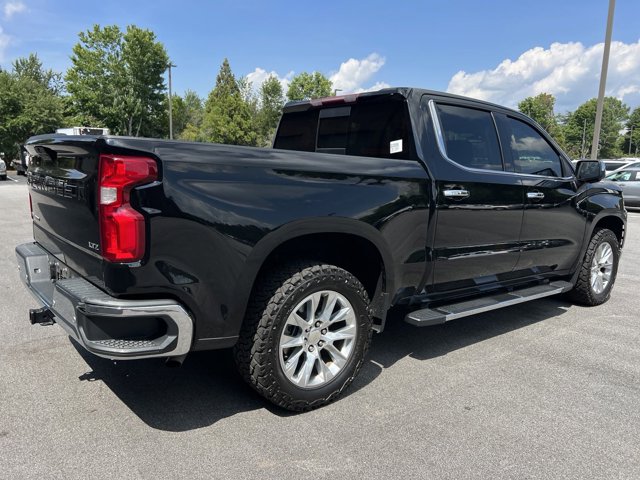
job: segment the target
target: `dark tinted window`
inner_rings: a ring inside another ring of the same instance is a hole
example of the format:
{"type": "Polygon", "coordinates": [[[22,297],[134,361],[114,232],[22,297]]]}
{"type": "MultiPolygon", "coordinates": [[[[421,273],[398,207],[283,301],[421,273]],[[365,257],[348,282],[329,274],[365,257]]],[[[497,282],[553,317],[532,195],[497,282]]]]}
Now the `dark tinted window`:
{"type": "Polygon", "coordinates": [[[283,149],[340,153],[345,153],[349,155],[408,159],[412,158],[411,129],[407,107],[405,101],[389,101],[363,100],[359,103],[345,107],[333,107],[305,112],[287,113],[283,116],[274,147],[283,149]]]}
{"type": "Polygon", "coordinates": [[[513,165],[516,172],[539,175],[561,177],[562,173],[561,161],[559,155],[547,141],[535,130],[527,124],[518,120],[509,117],[507,121],[510,127],[509,146],[512,156],[513,165]]]}
{"type": "Polygon", "coordinates": [[[411,130],[406,103],[402,101],[389,101],[383,102],[375,101],[357,104],[352,109],[347,150],[348,155],[411,159],[411,130]]]}
{"type": "Polygon", "coordinates": [[[317,151],[327,150],[336,153],[345,153],[347,142],[349,127],[349,116],[351,111],[351,107],[334,108],[321,110],[319,116],[319,121],[317,143],[317,151]]]}
{"type": "Polygon", "coordinates": [[[278,130],[274,144],[274,148],[281,149],[305,151],[314,151],[315,147],[318,115],[318,110],[308,110],[310,111],[288,113],[283,116],[278,130]]]}
{"type": "Polygon", "coordinates": [[[495,170],[503,170],[502,161],[496,129],[490,112],[450,105],[438,105],[438,111],[443,133],[447,155],[450,159],[461,165],[472,168],[495,170]]]}

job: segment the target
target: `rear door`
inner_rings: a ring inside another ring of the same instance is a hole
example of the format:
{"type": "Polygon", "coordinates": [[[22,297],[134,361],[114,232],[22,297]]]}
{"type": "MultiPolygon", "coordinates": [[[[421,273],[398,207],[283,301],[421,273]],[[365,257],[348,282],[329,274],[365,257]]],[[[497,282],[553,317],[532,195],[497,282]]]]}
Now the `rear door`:
{"type": "Polygon", "coordinates": [[[520,177],[524,186],[525,205],[521,236],[522,250],[516,269],[522,275],[536,274],[569,270],[576,260],[582,244],[585,226],[585,219],[576,207],[577,182],[567,160],[542,131],[524,119],[508,115],[501,115],[497,118],[508,167],[520,177]]]}
{"type": "Polygon", "coordinates": [[[436,229],[433,247],[434,271],[432,285],[433,291],[446,291],[471,287],[478,287],[508,279],[516,265],[519,257],[519,238],[523,215],[523,189],[520,177],[505,170],[500,143],[492,111],[470,102],[458,102],[448,99],[429,98],[424,96],[423,103],[430,112],[438,148],[431,151],[427,163],[436,171],[437,185],[436,208],[437,212],[436,229]]]}

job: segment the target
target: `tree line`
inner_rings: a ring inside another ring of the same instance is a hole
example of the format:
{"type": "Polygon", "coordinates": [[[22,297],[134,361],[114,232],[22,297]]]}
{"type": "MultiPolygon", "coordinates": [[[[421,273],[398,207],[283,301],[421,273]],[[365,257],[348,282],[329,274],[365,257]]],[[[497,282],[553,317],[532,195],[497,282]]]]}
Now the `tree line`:
{"type": "MultiPolygon", "coordinates": [[[[32,135],[53,132],[56,128],[74,126],[107,127],[113,134],[165,138],[169,137],[168,98],[164,75],[170,60],[165,48],[152,31],[131,25],[123,31],[118,26],[96,26],[81,34],[72,50],[70,67],[64,75],[45,68],[36,54],[15,60],[10,71],[0,69],[0,150],[10,159],[16,157],[19,145],[32,135]]],[[[331,96],[333,87],[330,80],[319,72],[303,72],[292,78],[286,93],[277,77],[269,76],[256,91],[246,78],[234,75],[228,60],[224,59],[217,75],[215,84],[205,99],[192,90],[172,95],[172,105],[174,137],[178,139],[253,146],[269,146],[285,102],[331,96]]],[[[550,93],[525,98],[518,106],[519,110],[533,118],[548,131],[570,156],[576,158],[587,156],[591,149],[596,103],[595,99],[589,100],[572,112],[558,115],[554,110],[556,100],[550,93]]],[[[636,154],[640,143],[640,107],[632,111],[617,98],[607,97],[605,101],[599,152],[599,158],[618,157],[628,153],[636,154]]]]}
{"type": "MultiPolygon", "coordinates": [[[[584,158],[589,157],[591,152],[596,112],[596,98],[592,98],[579,106],[575,111],[564,114],[555,113],[555,97],[548,93],[542,93],[535,96],[527,97],[518,104],[518,109],[538,122],[556,141],[571,158],[584,158]]],[[[619,99],[612,97],[604,97],[603,113],[598,151],[598,158],[617,158],[625,156],[637,156],[640,151],[640,106],[632,110],[619,99]]]]}

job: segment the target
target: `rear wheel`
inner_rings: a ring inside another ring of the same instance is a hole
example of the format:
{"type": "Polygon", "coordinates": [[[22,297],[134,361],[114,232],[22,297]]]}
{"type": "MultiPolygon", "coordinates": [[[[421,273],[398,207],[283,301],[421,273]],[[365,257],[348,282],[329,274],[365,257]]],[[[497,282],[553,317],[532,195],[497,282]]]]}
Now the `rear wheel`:
{"type": "Polygon", "coordinates": [[[0,175],[0,180],[5,181],[7,180],[7,176],[6,174],[4,175],[0,175]]]}
{"type": "Polygon", "coordinates": [[[617,237],[610,229],[600,229],[595,232],[590,241],[574,288],[571,292],[572,298],[580,303],[593,306],[602,304],[608,300],[616,278],[620,253],[620,249],[617,237]]]}
{"type": "Polygon", "coordinates": [[[309,262],[284,267],[263,278],[255,290],[235,352],[237,366],[244,379],[263,396],[277,405],[290,410],[303,411],[321,406],[337,398],[353,380],[361,367],[371,339],[371,320],[368,310],[368,297],[361,283],[350,273],[336,266],[309,262]]]}

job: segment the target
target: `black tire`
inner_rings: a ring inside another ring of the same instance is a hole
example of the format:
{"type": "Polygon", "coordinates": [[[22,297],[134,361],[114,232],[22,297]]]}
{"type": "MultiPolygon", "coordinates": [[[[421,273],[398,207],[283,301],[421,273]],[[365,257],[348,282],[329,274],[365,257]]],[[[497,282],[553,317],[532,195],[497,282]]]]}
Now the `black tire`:
{"type": "Polygon", "coordinates": [[[618,240],[615,234],[610,229],[598,229],[593,235],[587,248],[584,259],[580,268],[575,286],[569,293],[570,298],[576,302],[589,306],[594,306],[602,304],[610,298],[611,291],[616,279],[620,254],[620,248],[618,240]],[[605,242],[609,244],[612,250],[613,256],[613,262],[610,280],[602,292],[598,293],[593,290],[591,283],[591,268],[593,259],[598,247],[605,242]]]}
{"type": "Polygon", "coordinates": [[[307,411],[324,405],[336,399],[351,383],[361,368],[371,340],[372,322],[369,310],[369,300],[364,288],[357,278],[345,270],[335,266],[314,262],[298,262],[280,268],[263,277],[254,289],[234,355],[239,372],[248,383],[259,393],[277,406],[293,411],[307,411]],[[295,306],[311,294],[328,288],[344,296],[352,305],[357,323],[355,343],[351,354],[345,365],[336,376],[325,384],[316,388],[301,388],[290,381],[284,373],[279,361],[279,340],[286,321],[295,306]]]}
{"type": "Polygon", "coordinates": [[[7,175],[0,175],[0,180],[5,181],[7,180],[7,175]]]}

